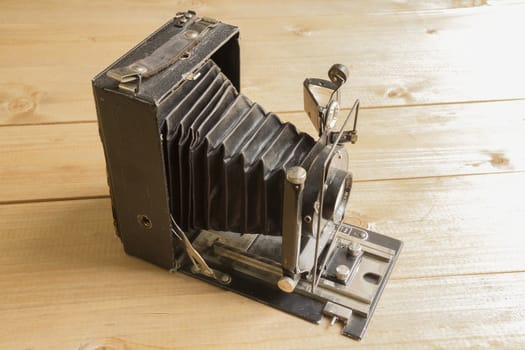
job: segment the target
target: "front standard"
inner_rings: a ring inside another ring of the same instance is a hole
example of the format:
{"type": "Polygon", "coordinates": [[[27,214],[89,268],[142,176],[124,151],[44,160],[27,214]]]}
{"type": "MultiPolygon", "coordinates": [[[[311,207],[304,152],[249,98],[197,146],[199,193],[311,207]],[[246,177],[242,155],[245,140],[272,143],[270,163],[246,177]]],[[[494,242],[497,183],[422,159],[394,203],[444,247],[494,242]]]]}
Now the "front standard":
{"type": "Polygon", "coordinates": [[[127,253],[172,271],[178,271],[251,298],[318,324],[324,316],[342,324],[344,335],[357,339],[362,338],[401,249],[401,241],[343,222],[353,180],[348,167],[348,155],[343,143],[357,141],[356,128],[359,102],[338,122],[340,88],[349,77],[345,65],[335,64],[328,70],[328,79],[306,79],[303,83],[305,112],[318,132],[314,139],[240,93],[239,31],[237,27],[187,11],[180,13],[94,78],[93,83],[101,139],[104,147],[115,227],[127,253]]]}

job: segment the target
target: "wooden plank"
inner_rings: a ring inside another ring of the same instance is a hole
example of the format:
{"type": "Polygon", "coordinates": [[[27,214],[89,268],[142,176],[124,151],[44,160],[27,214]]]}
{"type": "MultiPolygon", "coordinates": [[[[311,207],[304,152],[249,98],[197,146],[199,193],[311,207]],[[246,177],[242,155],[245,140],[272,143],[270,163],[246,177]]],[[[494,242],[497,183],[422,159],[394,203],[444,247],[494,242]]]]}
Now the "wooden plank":
{"type": "Polygon", "coordinates": [[[98,129],[96,123],[59,125],[4,127],[0,128],[0,201],[37,200],[67,197],[75,197],[105,195],[109,192],[106,184],[105,165],[103,151],[98,138],[98,129]]]}
{"type": "MultiPolygon", "coordinates": [[[[93,21],[99,22],[128,23],[132,21],[139,23],[144,23],[157,21],[166,18],[166,14],[174,14],[178,11],[184,11],[190,8],[200,13],[206,11],[209,16],[238,19],[249,18],[280,18],[290,16],[326,16],[376,13],[430,11],[448,9],[476,7],[489,5],[486,1],[435,0],[422,2],[415,0],[386,2],[381,0],[372,0],[364,2],[347,2],[336,0],[327,0],[322,3],[312,3],[307,6],[300,0],[292,0],[273,6],[267,2],[258,1],[244,2],[238,2],[234,0],[201,1],[181,0],[175,4],[169,1],[158,1],[154,4],[134,3],[132,7],[127,0],[116,0],[109,3],[102,0],[92,0],[87,3],[81,2],[70,2],[66,3],[56,0],[48,0],[35,3],[31,0],[17,1],[3,0],[3,10],[0,16],[1,23],[24,24],[44,23],[49,26],[58,22],[80,24],[93,21]],[[149,16],[143,15],[146,10],[149,16]]],[[[490,7],[520,3],[524,0],[501,0],[497,2],[490,3],[490,7]]]]}
{"type": "MultiPolygon", "coordinates": [[[[525,7],[516,5],[490,8],[481,7],[426,11],[416,11],[422,7],[411,2],[404,12],[394,13],[377,4],[367,5],[357,12],[353,1],[333,7],[322,5],[328,12],[317,12],[307,7],[294,16],[286,15],[268,20],[268,6],[260,15],[247,17],[240,13],[259,13],[257,5],[251,11],[229,10],[223,15],[223,5],[202,5],[202,13],[215,15],[240,26],[242,34],[242,84],[244,93],[270,110],[295,111],[302,109],[302,82],[306,76],[324,77],[329,66],[337,61],[347,64],[351,71],[350,89],[346,88],[344,107],[351,104],[351,96],[361,98],[364,106],[387,106],[482,100],[525,98],[520,77],[525,77],[525,51],[517,49],[512,40],[500,40],[525,30],[522,14],[525,7]]],[[[0,124],[44,123],[96,119],[90,88],[90,79],[167,19],[169,5],[128,8],[120,2],[100,15],[100,8],[79,4],[67,6],[56,3],[36,5],[23,2],[10,5],[0,26],[0,112],[0,124]],[[23,16],[18,13],[19,9],[31,11],[23,16]],[[79,7],[86,7],[90,17],[79,7]]],[[[430,8],[450,7],[432,2],[430,8]]],[[[238,7],[226,2],[224,6],[230,9],[238,7]]]]}
{"type": "Polygon", "coordinates": [[[501,174],[435,178],[355,183],[348,208],[350,221],[364,227],[369,226],[381,233],[402,239],[405,243],[401,259],[396,270],[396,276],[400,278],[438,276],[475,273],[488,273],[510,271],[525,271],[525,257],[518,246],[525,244],[525,237],[517,221],[525,212],[525,188],[523,184],[525,173],[514,174],[501,174]]]}
{"type": "MultiPolygon", "coordinates": [[[[179,274],[172,275],[147,263],[125,255],[117,238],[113,233],[108,199],[8,205],[0,206],[0,215],[4,220],[0,240],[0,348],[77,348],[91,339],[117,337],[128,343],[130,349],[158,346],[170,349],[191,348],[263,348],[276,344],[287,349],[346,347],[351,346],[350,340],[338,335],[339,327],[330,328],[325,320],[320,326],[312,325],[257,303],[179,274]]],[[[405,240],[405,249],[375,315],[364,343],[373,348],[405,349],[434,347],[457,348],[489,346],[493,348],[521,348],[525,341],[524,301],[525,295],[525,273],[485,274],[498,271],[525,271],[525,264],[519,246],[523,244],[523,234],[506,228],[516,227],[516,223],[506,221],[523,211],[523,193],[517,193],[516,199],[504,207],[498,201],[525,179],[523,173],[437,179],[430,185],[428,179],[361,183],[357,192],[363,215],[376,216],[376,227],[405,240]],[[435,210],[425,212],[428,203],[435,204],[435,210]],[[424,194],[434,199],[425,201],[424,194]],[[376,193],[383,193],[379,202],[376,193]]]]}
{"type": "MultiPolygon", "coordinates": [[[[525,101],[510,102],[364,110],[360,115],[359,130],[360,138],[358,144],[348,146],[351,160],[350,167],[357,181],[414,177],[525,171],[525,155],[521,150],[525,148],[525,101]]],[[[5,202],[106,195],[107,191],[104,159],[95,122],[74,124],[0,127],[0,202],[5,202]]],[[[295,122],[299,128],[313,134],[313,129],[307,117],[303,113],[283,114],[283,120],[295,122]]]]}
{"type": "MultiPolygon", "coordinates": [[[[346,146],[350,159],[350,169],[354,174],[354,179],[358,181],[412,177],[433,176],[518,171],[524,170],[525,156],[521,150],[525,148],[525,100],[514,102],[486,103],[363,110],[359,113],[358,132],[359,138],[356,144],[346,146]]],[[[299,128],[315,136],[315,131],[304,113],[282,115],[283,119],[297,124],[299,128]]],[[[341,111],[340,123],[347,114],[341,111]]]]}
{"type": "Polygon", "coordinates": [[[347,348],[356,344],[339,335],[340,326],[312,325],[244,298],[179,274],[174,275],[125,254],[113,230],[110,206],[90,84],[91,77],[179,10],[190,9],[241,26],[243,93],[310,133],[314,132],[302,109],[302,80],[307,76],[324,77],[329,64],[338,61],[348,64],[352,75],[343,97],[347,108],[355,96],[362,100],[358,144],[349,147],[355,182],[347,215],[349,221],[405,241],[404,249],[362,345],[374,349],[525,348],[525,255],[521,218],[525,212],[525,139],[525,101],[507,101],[524,98],[525,53],[515,41],[524,30],[524,1],[346,1],[330,0],[306,4],[300,0],[279,3],[193,0],[142,2],[121,0],[80,2],[3,0],[0,16],[0,214],[0,349],[102,349],[98,340],[109,336],[108,349],[188,349],[347,348]],[[472,103],[481,100],[504,100],[508,102],[472,103]]]}
{"type": "MultiPolygon", "coordinates": [[[[12,292],[18,292],[23,288],[32,294],[15,294],[2,305],[0,346],[7,349],[23,348],[78,349],[83,344],[94,343],[93,339],[105,337],[119,337],[131,350],[152,349],[206,349],[211,347],[219,349],[267,349],[271,346],[286,349],[305,349],[346,348],[357,345],[339,334],[340,326],[330,327],[325,319],[320,325],[311,324],[240,296],[225,292],[189,278],[156,274],[155,278],[143,278],[154,273],[122,268],[117,270],[105,267],[102,273],[94,270],[82,270],[56,278],[58,274],[44,274],[34,280],[36,272],[15,276],[23,281],[12,292]],[[30,306],[33,297],[40,297],[51,301],[46,305],[30,306]],[[39,286],[29,283],[42,281],[39,286]]],[[[524,305],[525,272],[504,275],[449,277],[432,279],[390,281],[362,345],[374,349],[432,349],[438,346],[448,349],[482,348],[521,349],[525,343],[524,305]]]]}
{"type": "MultiPolygon", "coordinates": [[[[525,173],[385,181],[355,183],[347,214],[349,222],[365,227],[370,226],[379,232],[398,238],[405,242],[403,254],[398,264],[394,278],[405,278],[426,277],[476,273],[492,273],[510,271],[525,271],[525,257],[517,247],[524,243],[523,232],[517,229],[516,218],[525,213],[525,189],[523,185],[525,173]]],[[[47,202],[40,203],[0,205],[0,216],[4,218],[4,229],[0,237],[1,244],[0,265],[6,273],[21,273],[29,269],[43,271],[67,270],[90,267],[97,263],[114,264],[123,258],[123,253],[118,239],[111,234],[113,230],[109,199],[47,202]]]]}

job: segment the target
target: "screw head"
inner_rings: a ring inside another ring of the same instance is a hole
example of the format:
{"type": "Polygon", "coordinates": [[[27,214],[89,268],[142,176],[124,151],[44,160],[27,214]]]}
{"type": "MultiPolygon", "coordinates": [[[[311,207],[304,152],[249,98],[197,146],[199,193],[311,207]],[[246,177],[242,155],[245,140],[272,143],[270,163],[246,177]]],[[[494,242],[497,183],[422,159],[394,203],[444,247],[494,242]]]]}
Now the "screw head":
{"type": "Polygon", "coordinates": [[[350,276],[350,268],[346,265],[341,264],[336,267],[336,278],[339,280],[345,283],[350,276]]]}
{"type": "Polygon", "coordinates": [[[229,284],[231,281],[231,276],[227,274],[222,274],[220,277],[220,279],[221,283],[225,284],[229,284]]]}
{"type": "Polygon", "coordinates": [[[348,247],[348,251],[350,254],[351,255],[355,257],[360,255],[362,252],[362,248],[360,244],[356,242],[352,242],[348,247]]]}
{"type": "Polygon", "coordinates": [[[306,170],[302,167],[298,166],[293,166],[295,167],[290,167],[286,172],[286,180],[293,184],[300,185],[304,183],[306,179],[307,174],[306,170]]]}

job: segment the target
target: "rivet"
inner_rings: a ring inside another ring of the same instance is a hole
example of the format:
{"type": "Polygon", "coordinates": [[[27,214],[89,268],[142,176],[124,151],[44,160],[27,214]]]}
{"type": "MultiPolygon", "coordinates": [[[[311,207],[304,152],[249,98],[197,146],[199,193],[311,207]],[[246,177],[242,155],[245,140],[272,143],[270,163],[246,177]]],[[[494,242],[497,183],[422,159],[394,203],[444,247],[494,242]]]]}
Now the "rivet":
{"type": "Polygon", "coordinates": [[[348,247],[348,251],[350,254],[351,255],[355,257],[360,255],[362,252],[362,248],[360,244],[356,242],[352,242],[348,247]]]}
{"type": "Polygon", "coordinates": [[[198,35],[198,33],[196,31],[192,30],[187,30],[186,32],[185,30],[184,36],[188,39],[195,39],[198,35]]]}

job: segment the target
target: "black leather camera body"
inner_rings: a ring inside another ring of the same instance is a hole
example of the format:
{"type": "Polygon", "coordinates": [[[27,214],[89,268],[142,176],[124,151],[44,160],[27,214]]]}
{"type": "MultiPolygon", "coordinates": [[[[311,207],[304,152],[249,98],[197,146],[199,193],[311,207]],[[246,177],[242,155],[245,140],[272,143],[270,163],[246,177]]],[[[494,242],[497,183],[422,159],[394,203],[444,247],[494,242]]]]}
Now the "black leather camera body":
{"type": "Polygon", "coordinates": [[[362,338],[401,249],[402,242],[343,222],[353,178],[348,170],[348,155],[344,143],[357,141],[356,127],[359,102],[355,103],[339,131],[335,129],[339,105],[339,89],[349,77],[344,65],[334,65],[328,72],[329,80],[307,78],[303,83],[306,113],[319,132],[318,139],[298,130],[241,93],[239,28],[189,11],[180,13],[95,77],[93,83],[101,139],[104,147],[115,227],[127,253],[172,271],[178,271],[246,296],[316,323],[325,315],[343,324],[343,334],[358,339],[362,338]],[[353,130],[345,130],[353,116],[353,130]]]}

